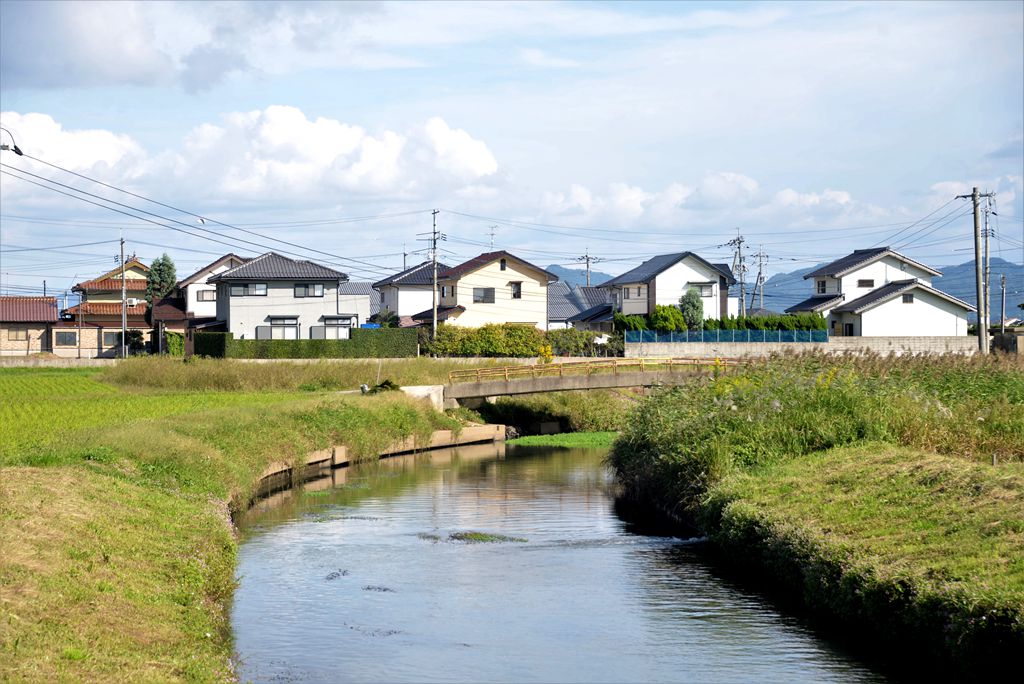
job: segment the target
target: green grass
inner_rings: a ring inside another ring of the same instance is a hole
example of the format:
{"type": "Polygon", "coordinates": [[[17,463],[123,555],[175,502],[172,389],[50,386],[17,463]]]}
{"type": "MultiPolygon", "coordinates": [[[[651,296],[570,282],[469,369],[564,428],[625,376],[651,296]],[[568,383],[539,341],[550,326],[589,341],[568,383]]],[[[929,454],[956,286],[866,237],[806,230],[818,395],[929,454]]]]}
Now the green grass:
{"type": "Polygon", "coordinates": [[[344,443],[356,459],[372,457],[391,444],[411,436],[423,443],[435,429],[459,429],[460,423],[396,392],[367,397],[328,392],[127,390],[99,381],[95,373],[79,370],[2,369],[0,377],[0,680],[55,681],[230,681],[231,642],[226,610],[233,590],[236,541],[229,512],[243,508],[266,466],[273,461],[293,461],[313,450],[344,443]]]}
{"type": "Polygon", "coordinates": [[[622,428],[631,410],[637,403],[640,395],[628,390],[595,390],[591,391],[572,391],[499,398],[496,402],[483,404],[477,411],[488,423],[512,425],[526,429],[535,429],[541,422],[557,422],[562,432],[599,432],[616,431],[622,428]]]}
{"type": "Polygon", "coordinates": [[[527,539],[498,534],[475,531],[461,531],[449,534],[448,541],[470,543],[502,543],[511,542],[526,543],[527,539]]]}
{"type": "Polygon", "coordinates": [[[611,446],[618,434],[617,432],[608,431],[604,432],[587,432],[565,433],[549,435],[534,435],[516,438],[507,442],[509,445],[526,446],[574,448],[607,448],[611,446]]]}

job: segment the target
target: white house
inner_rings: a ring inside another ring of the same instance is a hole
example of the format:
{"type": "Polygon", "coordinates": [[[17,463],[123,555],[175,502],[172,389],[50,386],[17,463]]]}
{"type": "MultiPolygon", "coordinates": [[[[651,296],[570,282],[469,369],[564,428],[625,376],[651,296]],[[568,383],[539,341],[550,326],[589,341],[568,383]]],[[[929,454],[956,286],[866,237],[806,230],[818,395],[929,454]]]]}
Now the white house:
{"type": "MultiPolygon", "coordinates": [[[[438,275],[440,290],[438,320],[453,325],[476,327],[491,323],[515,323],[534,326],[545,331],[548,321],[548,284],[558,280],[557,276],[505,251],[498,251],[482,254],[438,275]]],[[[432,307],[413,315],[415,321],[428,324],[432,321],[432,307]]]]}
{"type": "Polygon", "coordinates": [[[681,298],[689,289],[694,288],[700,292],[703,304],[705,319],[718,319],[737,315],[739,306],[737,297],[729,297],[729,286],[736,282],[730,268],[724,264],[713,264],[690,251],[653,257],[635,268],[599,285],[610,293],[615,310],[627,315],[650,315],[657,305],[667,305],[678,306],[681,298]]]}
{"type": "Polygon", "coordinates": [[[181,299],[188,319],[213,319],[217,316],[216,285],[206,282],[210,277],[234,268],[244,263],[247,259],[230,253],[201,268],[191,275],[179,281],[176,285],[175,296],[181,299]]]}
{"type": "MultiPolygon", "coordinates": [[[[379,293],[378,304],[380,308],[387,308],[400,317],[411,317],[420,312],[432,307],[433,266],[431,261],[426,261],[374,283],[372,288],[379,293]]],[[[436,269],[440,276],[451,268],[439,262],[436,269]]]]}
{"type": "Polygon", "coordinates": [[[804,279],[813,280],[814,292],[811,297],[787,309],[787,313],[802,312],[817,312],[827,317],[830,334],[836,336],[963,336],[967,334],[967,314],[975,309],[965,302],[931,287],[932,276],[942,275],[939,271],[901,255],[888,247],[879,247],[859,250],[805,274],[804,279]]]}
{"type": "Polygon", "coordinates": [[[349,280],[345,274],[309,261],[295,260],[270,252],[210,277],[207,282],[215,284],[217,291],[217,319],[238,339],[348,339],[351,327],[357,327],[368,318],[368,296],[346,294],[341,286],[349,280]],[[366,309],[360,311],[359,299],[367,299],[366,309]]]}

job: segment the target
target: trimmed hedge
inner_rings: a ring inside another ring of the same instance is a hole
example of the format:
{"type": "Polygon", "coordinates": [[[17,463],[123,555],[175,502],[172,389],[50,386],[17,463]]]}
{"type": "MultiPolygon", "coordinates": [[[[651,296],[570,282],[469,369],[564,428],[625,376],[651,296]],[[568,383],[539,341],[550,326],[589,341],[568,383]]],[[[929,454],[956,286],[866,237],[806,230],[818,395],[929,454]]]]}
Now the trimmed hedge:
{"type": "Polygon", "coordinates": [[[198,333],[195,340],[195,353],[199,355],[226,358],[272,359],[307,358],[397,358],[417,356],[419,350],[416,330],[391,328],[369,329],[354,328],[350,331],[351,337],[347,340],[236,340],[231,333],[198,333]]]}

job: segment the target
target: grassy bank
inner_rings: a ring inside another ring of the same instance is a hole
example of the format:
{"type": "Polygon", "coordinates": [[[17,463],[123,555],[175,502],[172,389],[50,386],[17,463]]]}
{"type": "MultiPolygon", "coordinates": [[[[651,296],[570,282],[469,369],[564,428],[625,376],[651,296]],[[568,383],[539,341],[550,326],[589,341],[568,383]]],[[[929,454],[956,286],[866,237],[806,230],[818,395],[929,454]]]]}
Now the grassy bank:
{"type": "Polygon", "coordinates": [[[172,680],[221,681],[230,679],[231,644],[226,608],[234,586],[235,540],[229,517],[231,507],[244,504],[267,463],[298,458],[311,450],[343,442],[357,458],[374,456],[388,444],[411,435],[424,440],[434,429],[458,427],[457,422],[400,395],[356,396],[310,391],[245,392],[124,390],[85,370],[0,369],[0,649],[0,680],[168,681],[172,680]]]}
{"type": "Polygon", "coordinates": [[[561,432],[609,432],[621,429],[630,411],[637,405],[640,395],[628,390],[596,390],[592,391],[572,391],[498,398],[494,403],[483,404],[477,411],[483,421],[514,426],[525,432],[538,431],[541,423],[557,423],[561,432]]]}
{"type": "Polygon", "coordinates": [[[775,578],[820,613],[867,631],[976,672],[1007,660],[1024,645],[1024,510],[1024,366],[1013,357],[919,359],[784,359],[718,374],[647,399],[631,417],[610,458],[628,493],[695,521],[731,559],[775,578]]]}
{"type": "Polygon", "coordinates": [[[618,434],[617,432],[577,432],[573,433],[566,433],[546,435],[533,435],[516,438],[508,441],[506,444],[520,446],[558,447],[569,448],[608,448],[613,444],[618,434]]]}

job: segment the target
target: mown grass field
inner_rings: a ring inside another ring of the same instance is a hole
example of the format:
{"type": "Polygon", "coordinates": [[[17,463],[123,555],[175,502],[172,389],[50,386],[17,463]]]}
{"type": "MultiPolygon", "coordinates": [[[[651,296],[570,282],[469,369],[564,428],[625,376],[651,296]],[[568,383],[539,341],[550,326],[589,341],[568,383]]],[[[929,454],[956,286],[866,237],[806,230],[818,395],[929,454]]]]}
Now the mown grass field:
{"type": "Polygon", "coordinates": [[[878,359],[786,358],[724,372],[664,391],[638,405],[612,449],[611,462],[629,495],[690,519],[701,528],[732,563],[747,567],[759,578],[773,578],[816,612],[857,632],[876,635],[877,643],[907,647],[900,657],[941,664],[964,676],[979,677],[1012,663],[1024,648],[1024,363],[1017,356],[878,359]]]}
{"type": "MultiPolygon", "coordinates": [[[[166,379],[143,385],[115,372],[86,369],[0,369],[0,681],[227,681],[233,679],[227,605],[233,590],[236,541],[230,519],[231,508],[243,507],[261,473],[270,461],[288,461],[331,444],[346,444],[356,458],[374,456],[396,440],[412,436],[425,440],[433,430],[458,428],[459,422],[394,392],[373,396],[347,395],[303,385],[277,365],[248,365],[245,389],[223,384],[209,366],[186,364],[198,389],[177,389],[166,379]]],[[[404,384],[430,370],[409,365],[407,377],[394,368],[392,378],[404,384]]]]}

